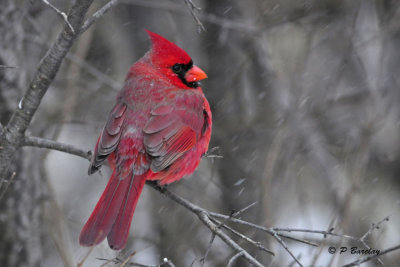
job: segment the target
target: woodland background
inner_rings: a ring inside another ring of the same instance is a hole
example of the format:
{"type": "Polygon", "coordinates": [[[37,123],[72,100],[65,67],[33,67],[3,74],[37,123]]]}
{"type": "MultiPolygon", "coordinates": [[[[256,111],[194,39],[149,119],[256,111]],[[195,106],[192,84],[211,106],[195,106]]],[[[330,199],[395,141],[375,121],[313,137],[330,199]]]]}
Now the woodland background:
{"type": "MultiPolygon", "coordinates": [[[[193,176],[172,185],[168,189],[204,208],[226,214],[239,210],[253,203],[258,202],[239,216],[243,219],[263,226],[328,230],[333,226],[336,232],[359,237],[367,232],[373,224],[390,217],[370,233],[367,240],[370,247],[381,250],[400,244],[400,2],[393,0],[324,0],[248,0],[194,1],[202,10],[196,13],[206,30],[201,32],[184,1],[138,0],[122,0],[76,41],[45,96],[26,134],[64,142],[86,150],[93,148],[129,67],[149,49],[149,41],[144,28],[159,33],[183,48],[191,55],[195,63],[207,72],[209,78],[201,84],[213,111],[213,130],[211,147],[220,147],[216,152],[224,158],[205,158],[193,176]]],[[[15,156],[11,168],[16,173],[0,202],[0,266],[75,266],[84,259],[89,250],[79,246],[77,239],[80,231],[104,188],[109,176],[109,167],[102,167],[102,174],[87,176],[88,161],[78,157],[52,150],[24,147],[15,156]]],[[[135,251],[132,261],[146,265],[158,264],[166,257],[177,266],[201,266],[201,259],[210,248],[203,266],[224,266],[235,253],[217,237],[209,248],[212,234],[193,214],[146,185],[137,207],[127,248],[117,256],[123,259],[135,251]]],[[[25,92],[38,64],[64,25],[63,19],[41,1],[2,0],[0,12],[0,122],[5,126],[25,92]]],[[[295,235],[320,244],[319,248],[288,240],[288,247],[305,266],[339,266],[357,259],[360,255],[332,255],[328,253],[328,246],[361,246],[337,237],[299,233],[295,235]]],[[[275,252],[275,257],[263,252],[235,238],[265,266],[295,266],[292,258],[274,239],[264,233],[243,226],[237,229],[275,252]]],[[[112,259],[118,255],[103,242],[91,251],[83,266],[99,266],[107,262],[97,258],[112,259]]],[[[394,251],[381,257],[386,266],[393,266],[400,261],[400,251],[394,251]]],[[[72,1],[53,0],[52,4],[62,11],[68,12],[72,1]]],[[[95,1],[89,12],[90,14],[107,2],[95,1]]],[[[240,258],[234,266],[248,266],[247,262],[240,258]]],[[[371,261],[362,266],[377,266],[379,262],[371,261]]]]}

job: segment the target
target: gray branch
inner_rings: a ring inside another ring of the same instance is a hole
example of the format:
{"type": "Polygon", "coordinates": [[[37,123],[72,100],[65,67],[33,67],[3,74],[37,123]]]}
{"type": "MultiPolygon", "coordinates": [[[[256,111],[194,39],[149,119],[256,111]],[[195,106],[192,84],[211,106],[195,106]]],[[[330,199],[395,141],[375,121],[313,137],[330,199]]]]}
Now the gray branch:
{"type": "MultiPolygon", "coordinates": [[[[359,238],[347,235],[334,233],[332,229],[328,231],[322,230],[299,229],[293,228],[269,228],[258,225],[230,216],[208,211],[196,205],[176,194],[170,191],[165,187],[160,187],[155,181],[147,181],[146,183],[162,194],[168,197],[180,205],[197,215],[200,220],[209,228],[211,232],[219,237],[237,253],[232,257],[228,263],[233,263],[237,258],[242,257],[255,266],[264,266],[220,229],[222,227],[229,231],[262,250],[272,254],[272,252],[259,245],[260,244],[244,236],[235,230],[214,219],[218,218],[235,223],[245,225],[265,232],[273,236],[295,261],[300,267],[302,265],[290,250],[282,239],[282,237],[313,246],[319,246],[309,241],[284,234],[281,232],[297,232],[319,234],[325,236],[329,235],[349,239],[356,241],[363,241],[373,230],[378,228],[383,222],[388,221],[388,217],[371,226],[367,233],[359,238]]],[[[52,149],[71,154],[90,160],[91,152],[82,150],[71,145],[66,144],[46,139],[36,137],[26,136],[21,145],[28,146],[52,149]]],[[[396,250],[400,249],[400,245],[382,251],[379,255],[371,255],[367,257],[361,258],[342,267],[355,266],[367,261],[378,258],[380,256],[396,250]]],[[[233,214],[234,215],[240,214],[252,206],[257,203],[252,204],[233,214]]]]}
{"type": "Polygon", "coordinates": [[[202,10],[196,6],[192,1],[193,0],[184,0],[192,16],[196,22],[198,27],[199,32],[203,31],[206,32],[206,30],[204,26],[198,17],[195,12],[198,11],[202,10]]]}
{"type": "Polygon", "coordinates": [[[110,0],[110,1],[97,11],[88,19],[87,19],[83,25],[80,30],[80,34],[84,32],[93,24],[99,19],[107,12],[118,3],[118,0],[110,0]]]}
{"type": "Polygon", "coordinates": [[[400,249],[400,245],[399,245],[392,247],[382,251],[378,254],[375,254],[364,257],[356,260],[352,262],[342,266],[343,267],[358,266],[362,263],[369,261],[373,259],[375,259],[383,255],[400,249]]]}
{"type": "Polygon", "coordinates": [[[160,187],[157,183],[149,181],[145,182],[156,190],[165,195],[171,199],[192,212],[196,214],[201,221],[216,235],[222,239],[225,243],[238,253],[241,253],[241,256],[250,263],[256,266],[260,267],[264,266],[259,262],[245,250],[234,241],[219,228],[217,224],[213,223],[210,219],[210,213],[206,210],[194,204],[170,191],[164,187],[160,187]]]}
{"type": "Polygon", "coordinates": [[[36,137],[30,136],[26,136],[22,145],[23,146],[28,146],[41,148],[45,148],[59,151],[78,156],[86,159],[89,160],[91,159],[91,151],[86,151],[64,143],[58,142],[52,140],[36,137]]]}
{"type": "Polygon", "coordinates": [[[68,19],[67,15],[63,12],[61,11],[52,4],[47,0],[42,0],[43,3],[48,6],[52,9],[60,16],[61,16],[72,32],[74,35],[75,33],[75,31],[73,27],[68,20],[68,19]]]}
{"type": "MultiPolygon", "coordinates": [[[[13,114],[10,120],[3,131],[0,137],[0,145],[2,148],[0,151],[0,177],[1,181],[0,186],[2,186],[5,178],[9,177],[8,168],[16,152],[24,141],[25,136],[25,132],[31,123],[32,119],[51,83],[54,79],[60,67],[63,60],[78,36],[73,33],[68,25],[66,24],[54,43],[40,62],[36,72],[29,86],[13,114]]],[[[76,1],[70,10],[67,18],[73,29],[80,29],[83,23],[84,18],[93,0],[76,1]]]]}

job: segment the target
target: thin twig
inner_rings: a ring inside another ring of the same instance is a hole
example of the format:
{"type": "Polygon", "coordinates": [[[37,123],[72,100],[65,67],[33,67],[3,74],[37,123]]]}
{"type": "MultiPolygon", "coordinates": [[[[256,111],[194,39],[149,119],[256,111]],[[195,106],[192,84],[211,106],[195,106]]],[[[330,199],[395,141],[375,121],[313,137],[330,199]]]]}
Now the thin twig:
{"type": "MultiPolygon", "coordinates": [[[[69,51],[77,38],[77,35],[72,33],[68,25],[65,24],[62,31],[58,35],[54,43],[41,60],[22,98],[21,104],[14,111],[5,127],[6,129],[0,137],[0,142],[4,148],[0,152],[0,187],[3,183],[3,179],[7,179],[9,167],[16,153],[24,141],[25,137],[25,133],[29,126],[40,104],[50,85],[56,76],[66,55],[69,51]]],[[[68,18],[73,28],[80,29],[85,16],[93,0],[81,0],[74,2],[68,13],[68,18]]]]}
{"type": "Polygon", "coordinates": [[[99,19],[107,12],[118,3],[118,0],[110,0],[110,1],[97,11],[88,19],[85,21],[79,32],[82,33],[86,31],[89,27],[99,19]]]}
{"type": "Polygon", "coordinates": [[[379,229],[380,225],[385,222],[389,221],[389,217],[391,216],[388,216],[386,217],[377,223],[376,224],[372,224],[372,226],[370,228],[360,239],[361,242],[365,241],[365,240],[375,229],[379,229]]]}
{"type": "Polygon", "coordinates": [[[343,267],[357,266],[361,264],[362,263],[369,261],[376,258],[393,251],[398,250],[400,249],[400,245],[398,245],[393,247],[392,247],[388,249],[382,251],[378,254],[375,254],[367,256],[363,258],[360,258],[354,261],[342,266],[343,267]]]}
{"type": "Polygon", "coordinates": [[[101,71],[99,70],[91,64],[78,56],[72,53],[68,53],[65,58],[85,69],[88,73],[92,75],[96,78],[103,83],[107,85],[115,91],[119,91],[122,87],[122,85],[101,71]]]}
{"type": "Polygon", "coordinates": [[[135,262],[129,262],[130,259],[134,256],[135,252],[134,252],[128,256],[128,258],[123,261],[120,258],[116,257],[111,259],[101,258],[96,258],[99,260],[104,261],[106,262],[99,267],[101,267],[105,266],[110,263],[114,263],[115,265],[120,264],[119,267],[129,266],[144,267],[163,267],[161,266],[170,267],[175,267],[175,266],[172,261],[166,258],[163,259],[163,262],[155,265],[147,265],[135,262]]]}
{"type": "Polygon", "coordinates": [[[274,256],[275,256],[275,253],[261,245],[261,242],[254,241],[254,240],[246,236],[232,228],[224,224],[213,218],[210,219],[215,222],[217,224],[222,225],[220,226],[226,229],[232,233],[236,235],[247,242],[261,250],[262,250],[274,256]]]}
{"type": "Polygon", "coordinates": [[[61,16],[70,29],[73,34],[75,34],[75,31],[73,27],[70,23],[66,14],[67,13],[65,13],[61,11],[52,4],[47,0],[43,0],[41,1],[52,9],[60,16],[61,16]]]}
{"type": "Polygon", "coordinates": [[[231,216],[232,217],[237,217],[242,214],[242,213],[246,211],[257,204],[259,203],[256,201],[252,203],[238,211],[234,212],[231,216]]]}
{"type": "Polygon", "coordinates": [[[227,265],[227,267],[229,267],[233,266],[234,262],[239,258],[244,255],[242,253],[242,252],[238,252],[240,253],[235,254],[229,261],[227,265]]]}
{"type": "Polygon", "coordinates": [[[318,245],[314,243],[304,239],[298,238],[283,234],[273,230],[273,228],[268,228],[239,219],[233,218],[229,216],[213,212],[210,212],[210,216],[216,218],[227,219],[232,222],[248,226],[249,227],[263,231],[271,235],[272,236],[276,233],[280,236],[289,239],[299,242],[316,247],[318,247],[318,245]]]}
{"type": "Polygon", "coordinates": [[[214,154],[213,153],[221,148],[217,146],[215,147],[214,147],[210,149],[205,153],[204,153],[203,157],[210,158],[223,158],[223,156],[222,155],[214,154]]]}
{"type": "Polygon", "coordinates": [[[209,253],[211,250],[212,245],[215,239],[216,234],[213,232],[212,231],[212,235],[209,243],[207,247],[206,251],[204,255],[199,261],[201,265],[202,266],[203,266],[209,253]]]}
{"type": "Polygon", "coordinates": [[[0,69],[3,69],[1,68],[6,69],[10,69],[19,68],[15,66],[0,65],[0,69]]]}
{"type": "Polygon", "coordinates": [[[206,30],[204,26],[200,20],[195,12],[196,11],[200,11],[201,9],[195,5],[192,1],[193,0],[184,0],[184,1],[188,7],[189,10],[192,16],[196,22],[197,24],[199,33],[200,33],[202,29],[202,31],[206,32],[206,30]]]}
{"type": "Polygon", "coordinates": [[[302,267],[303,266],[300,262],[287,246],[285,242],[281,239],[277,233],[274,233],[273,235],[274,237],[281,245],[289,254],[298,265],[302,267]]]}
{"type": "MultiPolygon", "coordinates": [[[[91,63],[84,59],[71,52],[67,52],[66,59],[75,64],[81,67],[99,81],[108,86],[114,91],[118,91],[123,87],[120,83],[116,81],[110,76],[101,71],[95,67],[91,63]]],[[[25,37],[31,42],[36,44],[40,46],[49,46],[47,42],[44,41],[44,39],[40,34],[39,29],[37,29],[37,33],[33,34],[26,33],[25,37]],[[41,38],[36,38],[39,36],[41,38]]],[[[35,28],[38,26],[34,24],[34,21],[30,21],[35,28]]]]}
{"type": "MultiPolygon", "coordinates": [[[[371,247],[367,244],[365,240],[375,229],[379,229],[380,225],[385,222],[389,221],[389,217],[391,216],[388,216],[386,217],[377,223],[372,225],[370,228],[359,240],[367,249],[371,249],[371,247]]],[[[386,266],[383,261],[379,258],[377,258],[377,260],[382,266],[386,266]]]]}
{"type": "Polygon", "coordinates": [[[279,232],[299,232],[306,233],[321,234],[325,236],[329,235],[330,236],[334,236],[348,239],[356,241],[359,241],[359,238],[343,234],[334,233],[333,231],[317,230],[305,229],[287,228],[269,228],[272,230],[279,232]]]}
{"type": "Polygon", "coordinates": [[[51,140],[37,137],[30,136],[26,136],[22,146],[30,146],[34,147],[45,148],[59,151],[78,156],[82,157],[89,160],[91,159],[91,151],[86,151],[75,147],[71,145],[51,140]]]}
{"type": "Polygon", "coordinates": [[[146,183],[152,186],[156,190],[165,195],[179,204],[183,206],[196,214],[201,221],[213,232],[219,237],[228,245],[234,250],[239,253],[239,252],[243,252],[242,257],[252,264],[259,267],[264,266],[259,262],[245,250],[241,247],[234,241],[222,231],[218,227],[217,225],[210,220],[209,216],[209,212],[202,208],[192,203],[170,191],[166,187],[161,187],[156,183],[147,181],[146,183]]]}
{"type": "MultiPolygon", "coordinates": [[[[345,238],[357,241],[363,241],[374,229],[378,229],[380,224],[388,220],[388,216],[372,227],[360,238],[339,234],[333,233],[333,229],[328,231],[320,230],[299,229],[291,228],[268,228],[235,218],[234,217],[208,211],[196,205],[181,197],[152,181],[147,181],[146,183],[161,193],[197,215],[202,222],[214,233],[218,236],[227,244],[237,252],[233,261],[232,257],[229,262],[234,262],[238,257],[242,257],[256,266],[264,266],[223,232],[219,229],[221,226],[242,237],[240,233],[223,224],[218,225],[218,221],[213,218],[225,219],[238,224],[246,225],[253,228],[264,231],[272,235],[291,256],[298,265],[302,265],[280,237],[288,238],[300,242],[314,246],[319,246],[309,241],[282,234],[281,232],[298,232],[320,234],[326,236],[328,235],[345,238]]],[[[29,145],[57,150],[84,158],[89,160],[88,152],[79,149],[72,146],[45,139],[34,137],[26,137],[23,145],[29,145]]],[[[351,266],[355,266],[393,251],[400,249],[400,245],[382,251],[377,255],[372,255],[362,258],[343,266],[344,267],[351,266]]],[[[253,203],[235,214],[239,214],[246,210],[256,203],[253,203]]],[[[147,266],[135,263],[129,263],[129,265],[138,266],[147,266]]],[[[252,240],[256,245],[259,243],[252,240]]],[[[79,265],[83,265],[83,260],[79,265]]]]}
{"type": "Polygon", "coordinates": [[[131,261],[131,258],[137,253],[135,251],[133,252],[121,263],[120,267],[124,267],[129,261],[130,259],[131,261]]]}
{"type": "Polygon", "coordinates": [[[81,261],[77,263],[77,267],[82,267],[84,263],[88,258],[89,256],[92,252],[95,247],[93,246],[91,247],[90,247],[86,254],[81,261]]]}

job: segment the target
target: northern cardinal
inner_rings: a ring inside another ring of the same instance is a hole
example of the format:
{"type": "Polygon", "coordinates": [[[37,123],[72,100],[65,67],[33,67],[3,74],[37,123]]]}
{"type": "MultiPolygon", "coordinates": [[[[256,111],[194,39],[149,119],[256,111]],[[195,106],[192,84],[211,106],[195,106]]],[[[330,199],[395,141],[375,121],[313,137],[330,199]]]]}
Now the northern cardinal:
{"type": "Polygon", "coordinates": [[[124,86],[120,93],[96,144],[93,156],[88,170],[89,174],[96,172],[107,159],[112,170],[112,175],[93,212],[81,231],[79,238],[80,244],[84,246],[92,246],[101,242],[107,237],[110,248],[117,250],[123,249],[126,244],[131,223],[135,208],[146,180],[158,180],[160,185],[168,184],[194,172],[200,161],[203,154],[207,151],[211,135],[212,117],[209,104],[203,93],[198,81],[207,78],[205,72],[195,65],[189,55],[182,49],[158,34],[147,31],[152,43],[151,50],[130,67],[124,86]]]}

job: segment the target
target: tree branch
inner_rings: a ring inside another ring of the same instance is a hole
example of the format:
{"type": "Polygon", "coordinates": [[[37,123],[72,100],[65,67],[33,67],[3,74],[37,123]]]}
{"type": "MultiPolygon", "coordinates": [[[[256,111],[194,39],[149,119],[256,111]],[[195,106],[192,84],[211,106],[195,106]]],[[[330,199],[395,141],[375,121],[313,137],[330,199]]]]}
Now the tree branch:
{"type": "Polygon", "coordinates": [[[385,254],[389,253],[393,251],[398,250],[400,249],[400,245],[398,245],[393,247],[392,247],[382,251],[378,254],[375,254],[364,257],[356,260],[347,264],[342,266],[343,267],[358,266],[362,263],[369,261],[373,259],[375,259],[385,254]]]}
{"type": "Polygon", "coordinates": [[[206,30],[204,26],[198,17],[195,12],[198,11],[202,10],[201,9],[195,5],[192,1],[193,0],[184,0],[192,16],[196,22],[198,27],[198,31],[201,32],[201,30],[205,32],[206,32],[206,30]]]}
{"type": "MultiPolygon", "coordinates": [[[[3,148],[0,152],[0,171],[1,187],[7,176],[9,167],[14,155],[24,141],[24,134],[30,123],[51,83],[54,79],[59,69],[64,58],[78,36],[73,33],[68,25],[65,25],[63,29],[59,34],[55,42],[40,62],[36,72],[29,86],[0,137],[0,144],[3,148]]],[[[76,1],[70,10],[68,16],[68,20],[73,29],[80,29],[84,18],[93,0],[76,1]]]]}
{"type": "MultiPolygon", "coordinates": [[[[313,242],[284,234],[281,232],[297,232],[317,234],[322,234],[325,239],[326,235],[349,239],[355,241],[361,242],[365,245],[365,239],[371,234],[373,230],[378,229],[382,223],[390,219],[386,217],[377,223],[372,225],[370,229],[365,234],[359,238],[342,234],[334,233],[333,228],[327,231],[323,230],[298,229],[294,228],[268,228],[233,217],[242,213],[249,208],[256,204],[254,203],[235,213],[230,216],[208,211],[198,206],[170,191],[165,187],[160,187],[155,181],[148,181],[145,183],[190,211],[197,215],[200,220],[207,226],[213,234],[220,237],[222,241],[228,245],[237,253],[229,260],[228,265],[233,263],[241,256],[250,263],[256,266],[264,266],[251,255],[234,241],[219,228],[224,228],[260,249],[269,253],[274,253],[269,250],[261,246],[261,244],[247,237],[230,227],[224,225],[225,221],[229,221],[235,223],[248,226],[255,229],[263,231],[273,236],[290,255],[299,266],[303,266],[288,247],[281,237],[286,238],[313,246],[319,246],[313,242]],[[224,222],[220,222],[214,218],[224,219],[224,222]]],[[[52,149],[71,154],[90,160],[91,152],[82,150],[70,145],[54,141],[36,137],[30,137],[26,136],[22,145],[52,149]]],[[[376,254],[361,258],[342,267],[355,266],[396,250],[400,249],[400,245],[384,250],[377,255],[376,254]]]]}
{"type": "Polygon", "coordinates": [[[233,266],[234,262],[243,255],[240,251],[239,253],[235,254],[229,261],[227,265],[227,267],[229,267],[233,266]]]}
{"type": "Polygon", "coordinates": [[[168,196],[168,197],[189,210],[196,214],[201,221],[214,233],[218,236],[228,245],[234,250],[238,253],[242,253],[240,255],[250,263],[259,267],[264,266],[259,262],[245,250],[241,247],[221,230],[220,230],[218,226],[210,220],[208,211],[192,203],[170,191],[166,187],[161,187],[156,183],[152,181],[147,181],[146,183],[164,195],[168,196]]]}
{"type": "Polygon", "coordinates": [[[28,146],[41,148],[45,148],[59,151],[74,155],[90,160],[92,155],[91,151],[85,151],[65,143],[57,142],[52,140],[36,137],[30,136],[26,136],[22,145],[23,146],[28,146]]]}
{"type": "Polygon", "coordinates": [[[88,19],[85,22],[81,28],[79,32],[82,33],[84,32],[93,24],[99,19],[107,12],[118,3],[119,0],[110,0],[110,1],[97,11],[88,19]]]}
{"type": "Polygon", "coordinates": [[[62,17],[65,22],[69,27],[73,34],[75,34],[75,31],[73,27],[68,20],[68,19],[67,15],[63,12],[61,11],[52,4],[47,0],[42,0],[43,3],[48,6],[55,11],[58,15],[62,17]]]}

